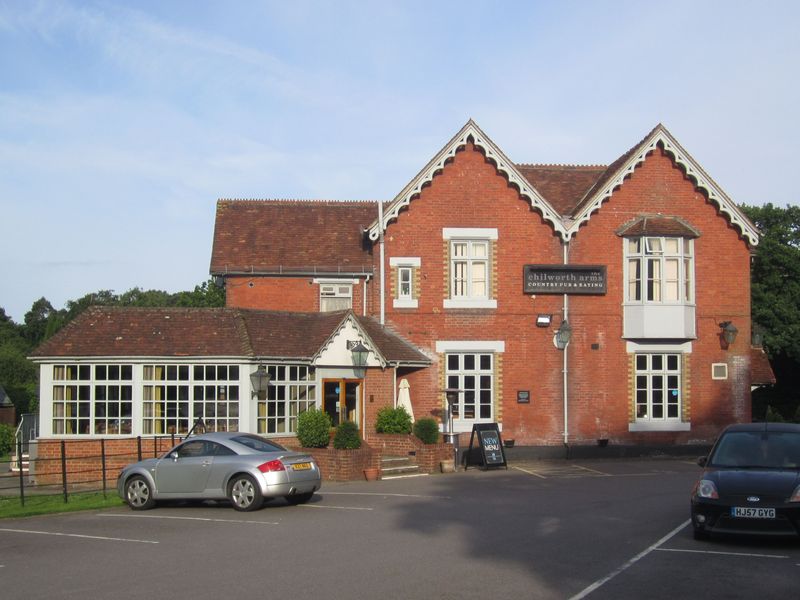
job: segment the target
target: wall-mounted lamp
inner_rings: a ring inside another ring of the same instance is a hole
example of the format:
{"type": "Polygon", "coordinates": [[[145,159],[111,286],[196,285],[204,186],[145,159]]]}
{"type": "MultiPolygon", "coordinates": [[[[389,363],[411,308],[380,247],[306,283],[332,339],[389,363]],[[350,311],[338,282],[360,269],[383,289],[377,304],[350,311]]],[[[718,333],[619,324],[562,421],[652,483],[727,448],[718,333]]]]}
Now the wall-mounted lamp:
{"type": "Polygon", "coordinates": [[[571,339],[572,333],[572,329],[568,322],[564,319],[559,327],[554,336],[554,343],[559,350],[565,350],[571,339]]]}
{"type": "Polygon", "coordinates": [[[369,353],[369,349],[359,341],[349,341],[347,345],[351,353],[354,367],[358,368],[362,368],[366,367],[369,353]]]}
{"type": "Polygon", "coordinates": [[[734,342],[736,338],[738,333],[738,329],[733,325],[731,321],[724,321],[718,324],[721,329],[721,334],[723,339],[725,343],[726,348],[730,347],[734,342]]]}
{"type": "Polygon", "coordinates": [[[265,393],[270,383],[271,377],[266,368],[263,364],[257,367],[256,371],[250,374],[251,388],[251,397],[259,396],[262,392],[265,393]]]}
{"type": "Polygon", "coordinates": [[[536,326],[544,328],[550,326],[552,318],[552,314],[538,314],[536,321],[536,326]]]}

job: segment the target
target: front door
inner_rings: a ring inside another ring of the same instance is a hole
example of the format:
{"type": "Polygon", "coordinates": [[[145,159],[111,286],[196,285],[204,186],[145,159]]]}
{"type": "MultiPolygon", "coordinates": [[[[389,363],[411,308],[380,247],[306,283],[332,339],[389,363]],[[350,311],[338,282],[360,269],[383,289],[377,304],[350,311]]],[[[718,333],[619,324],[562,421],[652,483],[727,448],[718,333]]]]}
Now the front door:
{"type": "Polygon", "coordinates": [[[360,417],[362,380],[324,380],[323,384],[324,410],[331,418],[334,427],[345,421],[350,421],[360,424],[360,417]]]}

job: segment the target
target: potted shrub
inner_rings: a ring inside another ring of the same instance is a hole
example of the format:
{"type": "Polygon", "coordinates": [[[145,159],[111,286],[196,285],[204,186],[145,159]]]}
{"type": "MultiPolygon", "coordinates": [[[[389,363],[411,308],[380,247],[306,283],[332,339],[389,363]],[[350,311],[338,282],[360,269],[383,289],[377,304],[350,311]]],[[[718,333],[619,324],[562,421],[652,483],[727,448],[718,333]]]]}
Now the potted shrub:
{"type": "Polygon", "coordinates": [[[386,406],[378,410],[376,421],[376,432],[388,434],[409,434],[412,430],[412,422],[411,417],[404,407],[392,407],[386,406]]]}
{"type": "Polygon", "coordinates": [[[361,440],[358,427],[354,422],[346,421],[339,425],[333,439],[333,445],[335,449],[357,449],[361,447],[361,440]]]}
{"type": "Polygon", "coordinates": [[[429,417],[425,417],[416,421],[413,426],[413,434],[425,444],[433,444],[438,443],[440,435],[438,425],[435,419],[429,417]]]}

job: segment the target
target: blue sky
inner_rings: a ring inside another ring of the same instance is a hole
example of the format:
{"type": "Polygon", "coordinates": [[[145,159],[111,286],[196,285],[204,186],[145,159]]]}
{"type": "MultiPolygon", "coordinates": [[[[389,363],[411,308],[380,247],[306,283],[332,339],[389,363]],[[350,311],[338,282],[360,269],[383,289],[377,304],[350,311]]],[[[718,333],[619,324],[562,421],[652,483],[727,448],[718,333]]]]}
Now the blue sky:
{"type": "Polygon", "coordinates": [[[179,292],[207,280],[217,198],[391,199],[471,117],[516,162],[607,165],[661,121],[737,203],[797,204],[792,161],[799,136],[800,2],[675,1],[668,3],[611,1],[517,2],[372,2],[30,1],[0,0],[0,306],[19,323],[33,302],[44,295],[56,308],[89,292],[108,289],[121,293],[135,286],[179,292]]]}

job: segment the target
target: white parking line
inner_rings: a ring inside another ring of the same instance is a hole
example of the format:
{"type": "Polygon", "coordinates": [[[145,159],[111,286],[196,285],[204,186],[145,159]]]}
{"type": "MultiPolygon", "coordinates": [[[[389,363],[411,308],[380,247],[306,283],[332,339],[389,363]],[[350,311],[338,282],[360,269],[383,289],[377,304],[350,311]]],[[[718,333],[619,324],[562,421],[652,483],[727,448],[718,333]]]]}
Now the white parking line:
{"type": "Polygon", "coordinates": [[[228,523],[254,524],[267,525],[279,525],[279,522],[272,522],[245,520],[208,518],[198,517],[156,515],[150,514],[146,515],[109,513],[100,513],[97,515],[101,517],[122,518],[139,518],[162,519],[183,520],[228,523]]]}
{"type": "Polygon", "coordinates": [[[546,479],[547,477],[538,473],[537,472],[528,470],[520,467],[514,466],[512,466],[512,469],[515,469],[526,473],[542,479],[546,479]]]}
{"type": "Polygon", "coordinates": [[[19,533],[46,535],[56,536],[71,537],[109,541],[115,541],[137,543],[158,544],[158,541],[121,538],[108,537],[66,533],[16,529],[0,528],[0,531],[19,533]]]}
{"type": "Polygon", "coordinates": [[[733,556],[782,559],[786,559],[791,558],[787,555],[775,555],[752,553],[741,553],[717,551],[684,549],[664,548],[656,548],[655,551],[667,552],[690,553],[733,556]]]}
{"type": "Polygon", "coordinates": [[[607,473],[597,470],[589,468],[584,466],[578,465],[574,465],[576,468],[581,469],[600,476],[603,476],[608,477],[613,475],[611,474],[607,473]]]}
{"type": "Polygon", "coordinates": [[[338,492],[326,491],[320,493],[321,496],[330,495],[343,495],[366,496],[391,497],[415,498],[436,499],[451,499],[450,496],[420,495],[414,494],[386,493],[358,492],[338,492]]]}
{"type": "Polygon", "coordinates": [[[301,504],[297,507],[304,508],[326,509],[345,510],[357,510],[370,511],[374,510],[373,508],[359,507],[348,507],[330,506],[314,504],[301,504]]]}
{"type": "Polygon", "coordinates": [[[656,542],[632,558],[605,577],[595,582],[570,599],[571,600],[579,600],[587,596],[600,587],[618,575],[655,550],[660,546],[670,539],[691,523],[691,520],[687,520],[656,542]]]}

